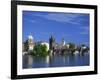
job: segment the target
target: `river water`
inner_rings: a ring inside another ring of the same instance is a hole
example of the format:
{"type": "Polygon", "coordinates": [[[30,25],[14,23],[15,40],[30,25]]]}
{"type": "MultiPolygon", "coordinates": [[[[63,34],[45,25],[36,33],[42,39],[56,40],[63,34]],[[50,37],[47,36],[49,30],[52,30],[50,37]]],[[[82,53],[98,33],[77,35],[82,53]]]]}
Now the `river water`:
{"type": "Polygon", "coordinates": [[[49,56],[43,57],[37,56],[27,55],[23,55],[23,67],[24,69],[29,68],[39,68],[54,67],[63,67],[67,66],[65,67],[70,66],[88,66],[90,61],[89,60],[89,53],[85,53],[84,55],[79,54],[71,55],[59,55],[49,56]]]}

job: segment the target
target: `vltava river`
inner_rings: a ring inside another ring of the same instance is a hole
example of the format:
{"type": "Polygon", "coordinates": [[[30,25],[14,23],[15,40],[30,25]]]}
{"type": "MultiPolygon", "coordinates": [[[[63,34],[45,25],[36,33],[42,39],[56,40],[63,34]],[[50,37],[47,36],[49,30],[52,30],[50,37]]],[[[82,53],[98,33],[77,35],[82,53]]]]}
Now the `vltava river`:
{"type": "Polygon", "coordinates": [[[54,67],[63,67],[67,66],[65,67],[70,66],[85,66],[89,65],[89,61],[90,63],[89,58],[89,53],[85,53],[84,55],[79,54],[71,55],[59,55],[49,56],[43,57],[37,56],[27,55],[23,55],[23,66],[24,70],[26,68],[39,68],[54,67]]]}

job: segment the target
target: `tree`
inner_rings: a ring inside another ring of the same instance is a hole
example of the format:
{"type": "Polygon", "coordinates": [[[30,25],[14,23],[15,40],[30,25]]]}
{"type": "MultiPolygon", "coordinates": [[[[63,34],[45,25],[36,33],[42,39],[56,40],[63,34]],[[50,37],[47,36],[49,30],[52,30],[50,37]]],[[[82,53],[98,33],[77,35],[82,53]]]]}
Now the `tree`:
{"type": "Polygon", "coordinates": [[[34,56],[44,56],[48,55],[47,46],[45,45],[44,45],[39,44],[35,45],[32,53],[34,56]]]}
{"type": "Polygon", "coordinates": [[[82,44],[81,47],[83,47],[82,52],[84,53],[89,51],[89,47],[84,44],[82,44]]]}
{"type": "Polygon", "coordinates": [[[29,47],[28,45],[28,41],[27,39],[24,43],[24,51],[28,51],[29,47]]]}
{"type": "Polygon", "coordinates": [[[69,49],[73,49],[71,50],[75,49],[75,44],[73,43],[69,43],[69,49]]]}

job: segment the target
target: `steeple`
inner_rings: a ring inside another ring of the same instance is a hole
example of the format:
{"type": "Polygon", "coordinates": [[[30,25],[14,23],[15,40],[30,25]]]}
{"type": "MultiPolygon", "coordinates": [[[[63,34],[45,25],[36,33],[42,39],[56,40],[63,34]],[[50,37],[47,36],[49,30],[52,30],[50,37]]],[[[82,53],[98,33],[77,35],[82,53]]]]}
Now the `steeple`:
{"type": "Polygon", "coordinates": [[[65,41],[63,37],[62,39],[62,46],[66,45],[65,44],[65,41]]]}

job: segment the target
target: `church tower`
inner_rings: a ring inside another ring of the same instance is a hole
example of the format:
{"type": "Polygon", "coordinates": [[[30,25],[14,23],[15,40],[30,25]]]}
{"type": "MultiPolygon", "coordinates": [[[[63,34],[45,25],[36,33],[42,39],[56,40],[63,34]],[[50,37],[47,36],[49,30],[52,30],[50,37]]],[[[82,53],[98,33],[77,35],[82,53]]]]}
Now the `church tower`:
{"type": "Polygon", "coordinates": [[[32,51],[34,47],[33,38],[31,34],[28,36],[28,41],[29,51],[32,51]]]}
{"type": "Polygon", "coordinates": [[[62,38],[62,46],[66,46],[64,45],[66,44],[64,38],[62,38]]]}

